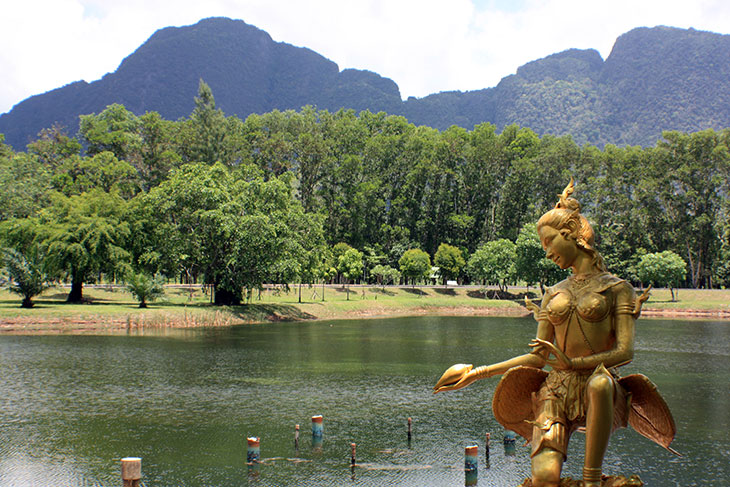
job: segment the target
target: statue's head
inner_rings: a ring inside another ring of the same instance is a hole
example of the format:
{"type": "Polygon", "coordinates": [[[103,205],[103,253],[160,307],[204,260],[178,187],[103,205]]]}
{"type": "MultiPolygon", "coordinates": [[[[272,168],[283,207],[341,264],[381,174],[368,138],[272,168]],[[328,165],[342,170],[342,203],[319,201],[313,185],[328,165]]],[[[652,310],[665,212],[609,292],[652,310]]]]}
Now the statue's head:
{"type": "Polygon", "coordinates": [[[589,222],[580,212],[580,203],[571,196],[575,188],[573,178],[559,196],[559,200],[554,208],[545,213],[539,220],[537,224],[538,234],[543,227],[549,227],[559,232],[566,241],[574,243],[577,248],[590,254],[593,258],[594,267],[601,271],[605,271],[605,265],[601,256],[594,248],[595,234],[589,222]]]}

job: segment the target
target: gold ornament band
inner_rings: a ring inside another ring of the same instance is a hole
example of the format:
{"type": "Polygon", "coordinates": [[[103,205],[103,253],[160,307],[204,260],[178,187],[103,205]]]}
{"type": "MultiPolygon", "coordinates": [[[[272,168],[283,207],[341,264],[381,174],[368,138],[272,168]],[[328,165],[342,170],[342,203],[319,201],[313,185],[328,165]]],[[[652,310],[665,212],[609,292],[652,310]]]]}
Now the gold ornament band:
{"type": "Polygon", "coordinates": [[[490,377],[489,372],[489,367],[487,366],[479,366],[472,371],[475,375],[476,379],[482,379],[490,377]]]}
{"type": "Polygon", "coordinates": [[[600,467],[596,468],[588,467],[583,467],[583,478],[584,482],[601,482],[602,476],[602,470],[600,467]]]}

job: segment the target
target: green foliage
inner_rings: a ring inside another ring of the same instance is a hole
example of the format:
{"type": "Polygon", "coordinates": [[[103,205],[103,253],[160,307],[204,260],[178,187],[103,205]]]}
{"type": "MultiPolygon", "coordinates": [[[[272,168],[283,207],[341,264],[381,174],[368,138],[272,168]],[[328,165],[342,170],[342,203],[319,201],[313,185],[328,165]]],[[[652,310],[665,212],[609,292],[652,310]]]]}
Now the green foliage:
{"type": "Polygon", "coordinates": [[[675,301],[674,289],[686,278],[687,266],[684,260],[678,255],[670,250],[658,253],[651,253],[641,256],[637,266],[637,273],[639,278],[643,283],[650,284],[657,286],[670,287],[672,294],[672,300],[675,301]]]}
{"type": "MultiPolygon", "coordinates": [[[[635,283],[640,255],[672,250],[689,264],[686,285],[705,287],[729,282],[727,222],[730,188],[730,130],[691,133],[668,132],[655,148],[578,146],[571,137],[538,136],[538,131],[510,124],[498,134],[496,125],[485,123],[468,130],[454,126],[440,132],[385,113],[317,110],[313,107],[251,115],[244,121],[234,116],[226,118],[216,106],[210,87],[201,81],[194,111],[188,118],[169,122],[153,111],[137,117],[121,105],[111,105],[99,114],[87,115],[80,138],[90,150],[81,154],[81,144],[56,126],[42,132],[23,154],[0,144],[0,221],[14,221],[7,237],[40,245],[48,255],[46,264],[55,278],[76,280],[74,297],[83,283],[122,275],[127,267],[213,285],[219,302],[235,302],[264,283],[314,282],[321,278],[345,283],[339,258],[353,248],[363,253],[363,279],[387,277],[372,271],[379,265],[403,269],[400,261],[408,249],[424,249],[449,280],[465,273],[457,253],[475,253],[480,242],[515,241],[514,270],[491,275],[483,262],[468,267],[469,278],[504,285],[516,279],[543,286],[563,277],[545,258],[534,233],[534,222],[551,207],[570,176],[575,176],[582,213],[595,225],[597,247],[612,272],[635,283]],[[18,221],[27,221],[34,231],[23,233],[18,221]]],[[[593,61],[573,53],[525,70],[520,76],[539,83],[544,75],[556,76],[580,64],[585,75],[593,61]]],[[[411,282],[431,276],[430,260],[422,269],[402,273],[411,282]]]]}
{"type": "Polygon", "coordinates": [[[126,162],[118,160],[112,152],[104,151],[90,157],[83,157],[75,156],[65,159],[59,166],[51,181],[52,187],[67,196],[78,195],[96,189],[109,193],[114,192],[126,199],[133,197],[139,190],[138,176],[135,168],[126,162]]]}
{"type": "Polygon", "coordinates": [[[467,272],[473,279],[481,281],[488,284],[497,284],[502,291],[506,291],[509,282],[513,280],[515,275],[515,267],[516,247],[514,243],[506,239],[500,239],[483,243],[470,257],[467,266],[467,272]]]}
{"type": "Polygon", "coordinates": [[[43,263],[42,256],[38,254],[37,249],[33,251],[29,252],[25,255],[16,249],[10,248],[2,249],[2,263],[9,277],[9,290],[23,297],[21,307],[26,308],[30,308],[34,306],[32,298],[41,294],[47,287],[47,277],[42,267],[43,263]]]}
{"type": "Polygon", "coordinates": [[[216,108],[214,96],[209,86],[201,79],[199,83],[198,95],[195,99],[195,107],[190,117],[191,138],[190,143],[190,162],[204,162],[211,164],[224,160],[223,142],[226,135],[225,117],[222,111],[216,108]]]}
{"type": "Polygon", "coordinates": [[[176,267],[176,271],[192,276],[202,276],[204,282],[215,287],[217,301],[222,304],[234,304],[239,302],[243,288],[248,290],[259,289],[264,282],[279,282],[286,283],[314,269],[304,269],[309,263],[308,253],[322,247],[321,217],[304,213],[300,205],[293,197],[289,181],[285,178],[272,178],[267,181],[259,178],[243,179],[220,163],[210,166],[203,164],[190,164],[172,172],[171,177],[149,193],[144,199],[143,205],[148,213],[157,218],[154,241],[159,252],[176,267]]]}
{"type": "Polygon", "coordinates": [[[139,308],[147,308],[147,302],[151,302],[159,298],[163,297],[165,293],[164,286],[165,281],[164,276],[158,274],[151,276],[143,272],[139,273],[130,272],[125,278],[126,288],[139,303],[139,308]]]}
{"type": "Polygon", "coordinates": [[[375,276],[379,285],[380,283],[383,287],[387,284],[397,284],[401,278],[401,274],[398,270],[387,265],[381,265],[379,264],[371,269],[371,275],[375,276]]]}
{"type": "Polygon", "coordinates": [[[68,297],[68,302],[81,302],[83,298],[83,284],[97,279],[103,273],[110,280],[114,280],[116,276],[122,276],[127,272],[129,261],[129,253],[126,249],[130,235],[129,225],[124,219],[127,204],[121,197],[97,189],[91,192],[69,197],[58,195],[54,198],[54,204],[42,214],[38,231],[38,238],[47,255],[47,263],[51,272],[58,277],[71,279],[72,287],[68,297]]]}
{"type": "Polygon", "coordinates": [[[443,243],[439,245],[439,246],[434,258],[434,265],[439,268],[439,273],[444,282],[457,278],[464,267],[466,263],[459,248],[443,243]]]}
{"type": "Polygon", "coordinates": [[[419,249],[409,249],[403,254],[399,260],[400,271],[403,276],[411,279],[412,284],[415,285],[417,281],[427,279],[431,274],[431,263],[430,256],[425,252],[419,249]]]}
{"type": "Polygon", "coordinates": [[[338,262],[338,271],[348,280],[356,280],[362,276],[364,266],[363,261],[363,254],[358,250],[351,248],[339,257],[338,262]]]}
{"type": "Polygon", "coordinates": [[[656,195],[657,205],[662,209],[657,230],[662,230],[668,240],[667,247],[686,258],[689,265],[689,277],[693,288],[707,282],[712,272],[711,256],[716,256],[721,242],[716,229],[722,210],[724,195],[728,195],[730,176],[730,132],[726,130],[720,133],[710,130],[689,134],[675,132],[664,132],[664,139],[653,153],[656,159],[655,167],[659,172],[652,180],[652,188],[656,195]]]}
{"type": "Polygon", "coordinates": [[[32,154],[21,153],[13,154],[0,155],[0,188],[2,192],[2,198],[0,198],[0,221],[12,218],[22,218],[36,216],[40,209],[49,203],[48,190],[50,175],[47,167],[42,164],[37,157],[32,154]]]}
{"type": "MultiPolygon", "coordinates": [[[[349,284],[351,280],[356,280],[362,275],[364,266],[363,259],[363,254],[354,248],[351,248],[346,250],[343,254],[339,256],[337,270],[345,278],[347,283],[349,284]]],[[[349,301],[349,285],[347,288],[347,298],[349,301]]]]}
{"type": "Polygon", "coordinates": [[[81,139],[87,146],[86,153],[92,156],[104,152],[112,152],[118,160],[130,160],[139,150],[141,143],[139,133],[140,119],[122,105],[116,103],[106,107],[100,114],[80,115],[79,132],[81,139]]]}

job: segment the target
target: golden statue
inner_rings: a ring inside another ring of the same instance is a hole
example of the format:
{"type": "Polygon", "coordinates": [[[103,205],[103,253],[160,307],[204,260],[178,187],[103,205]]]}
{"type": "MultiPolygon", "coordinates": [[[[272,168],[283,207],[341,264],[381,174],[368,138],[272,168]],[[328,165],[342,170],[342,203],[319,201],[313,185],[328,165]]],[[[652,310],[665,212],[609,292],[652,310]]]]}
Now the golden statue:
{"type": "Polygon", "coordinates": [[[492,401],[495,418],[506,428],[519,434],[532,444],[531,479],[533,487],[557,487],[561,485],[561,472],[571,434],[581,428],[586,436],[582,487],[600,487],[602,483],[602,464],[611,433],[629,423],[637,431],[668,449],[675,433],[675,426],[669,410],[653,384],[644,375],[634,374],[620,379],[616,368],[633,360],[635,322],[648,295],[648,291],[638,297],[630,284],[607,272],[602,258],[594,247],[594,231],[581,213],[578,201],[571,197],[574,187],[572,178],[554,208],[540,218],[537,225],[539,238],[547,256],[563,269],[572,269],[572,275],[546,291],[539,307],[525,300],[538,323],[536,338],[529,343],[530,352],[496,364],[474,368],[470,365],[458,364],[448,369],[434,387],[434,393],[462,388],[479,379],[503,374],[492,401]],[[548,372],[541,370],[547,365],[553,369],[548,372]]]}

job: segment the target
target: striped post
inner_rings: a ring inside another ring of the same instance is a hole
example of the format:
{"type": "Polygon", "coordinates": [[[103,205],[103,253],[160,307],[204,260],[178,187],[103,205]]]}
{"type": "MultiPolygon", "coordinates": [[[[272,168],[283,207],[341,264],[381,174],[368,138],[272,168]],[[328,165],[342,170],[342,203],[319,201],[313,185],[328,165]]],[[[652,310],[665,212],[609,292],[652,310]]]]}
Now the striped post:
{"type": "Polygon", "coordinates": [[[260,462],[260,438],[256,437],[248,437],[247,440],[248,447],[247,450],[247,463],[252,464],[260,462]]]}
{"type": "Polygon", "coordinates": [[[312,416],[311,420],[312,422],[312,434],[314,438],[323,438],[323,418],[321,414],[316,416],[312,416]]]}
{"type": "Polygon", "coordinates": [[[465,447],[465,462],[464,467],[466,471],[473,470],[477,470],[478,462],[478,445],[473,445],[465,447]]]}

